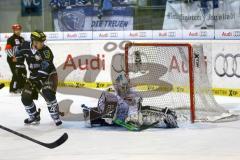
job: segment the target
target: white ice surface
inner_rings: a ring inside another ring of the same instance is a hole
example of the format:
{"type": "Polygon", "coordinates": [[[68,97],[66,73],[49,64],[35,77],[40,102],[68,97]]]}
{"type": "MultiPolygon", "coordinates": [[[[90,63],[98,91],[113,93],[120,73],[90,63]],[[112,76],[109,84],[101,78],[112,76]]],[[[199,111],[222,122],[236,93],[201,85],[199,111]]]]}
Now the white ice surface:
{"type": "MultiPolygon", "coordinates": [[[[0,160],[130,160],[189,160],[240,160],[240,121],[224,123],[211,123],[181,124],[179,129],[151,129],[141,132],[129,132],[120,128],[98,127],[100,128],[85,128],[83,122],[65,122],[61,128],[55,127],[49,115],[45,104],[42,98],[35,104],[42,109],[41,116],[42,120],[40,126],[24,126],[23,121],[27,116],[21,102],[20,96],[10,95],[7,88],[0,90],[0,124],[30,136],[36,139],[46,142],[50,142],[56,139],[66,131],[69,135],[68,141],[56,149],[50,150],[11,134],[3,130],[0,130],[0,160]]],[[[96,103],[95,99],[78,96],[68,96],[58,94],[57,96],[59,101],[68,98],[73,99],[74,103],[72,107],[72,112],[81,112],[80,105],[82,103],[91,105],[96,103]]],[[[240,99],[236,98],[216,97],[217,101],[221,104],[232,110],[240,110],[240,99]]]]}

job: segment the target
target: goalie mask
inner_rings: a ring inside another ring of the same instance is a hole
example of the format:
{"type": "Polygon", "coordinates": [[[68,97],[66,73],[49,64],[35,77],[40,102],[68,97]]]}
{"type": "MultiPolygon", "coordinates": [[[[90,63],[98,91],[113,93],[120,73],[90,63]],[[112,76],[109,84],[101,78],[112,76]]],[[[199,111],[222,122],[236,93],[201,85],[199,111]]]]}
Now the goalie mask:
{"type": "Polygon", "coordinates": [[[125,74],[121,74],[116,78],[115,83],[115,88],[117,92],[118,95],[120,96],[124,96],[128,93],[130,88],[129,84],[129,80],[126,76],[125,74]]]}

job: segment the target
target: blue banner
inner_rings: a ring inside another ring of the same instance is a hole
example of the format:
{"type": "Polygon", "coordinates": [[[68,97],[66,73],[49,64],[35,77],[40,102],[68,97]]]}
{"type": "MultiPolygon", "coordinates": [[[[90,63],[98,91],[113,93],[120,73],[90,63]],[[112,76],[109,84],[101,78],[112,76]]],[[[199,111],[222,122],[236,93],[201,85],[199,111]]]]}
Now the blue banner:
{"type": "Polygon", "coordinates": [[[104,7],[114,6],[129,5],[127,4],[129,3],[124,0],[51,0],[49,4],[52,9],[60,9],[70,7],[76,7],[86,5],[102,5],[104,7]]]}
{"type": "Polygon", "coordinates": [[[102,12],[98,7],[86,6],[79,7],[81,6],[77,7],[71,8],[70,9],[62,8],[64,9],[55,10],[53,14],[54,16],[54,21],[55,31],[107,31],[128,30],[133,30],[133,8],[126,6],[113,7],[112,10],[106,11],[107,12],[102,12]]]}

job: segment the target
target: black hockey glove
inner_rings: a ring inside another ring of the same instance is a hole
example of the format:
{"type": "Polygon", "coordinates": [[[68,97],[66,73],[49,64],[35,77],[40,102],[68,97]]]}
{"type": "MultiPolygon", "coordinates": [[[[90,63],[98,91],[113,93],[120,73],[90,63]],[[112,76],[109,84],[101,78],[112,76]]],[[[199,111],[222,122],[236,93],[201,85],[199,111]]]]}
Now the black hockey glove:
{"type": "Polygon", "coordinates": [[[32,85],[38,89],[40,90],[44,85],[45,82],[48,76],[39,72],[36,77],[35,79],[31,79],[32,85]]]}
{"type": "Polygon", "coordinates": [[[31,84],[32,87],[38,89],[39,90],[43,87],[43,83],[42,80],[41,80],[37,78],[36,79],[32,79],[30,80],[31,84]]]}

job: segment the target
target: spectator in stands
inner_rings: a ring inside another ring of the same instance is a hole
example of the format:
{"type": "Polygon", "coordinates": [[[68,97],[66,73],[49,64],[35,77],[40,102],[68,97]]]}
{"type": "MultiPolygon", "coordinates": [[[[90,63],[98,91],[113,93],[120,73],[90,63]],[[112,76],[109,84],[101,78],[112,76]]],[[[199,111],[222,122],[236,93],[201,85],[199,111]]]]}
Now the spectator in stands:
{"type": "Polygon", "coordinates": [[[101,19],[104,14],[104,13],[108,12],[112,10],[112,1],[110,0],[100,0],[99,5],[99,11],[98,18],[101,19]]]}

